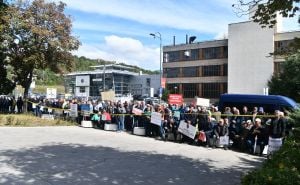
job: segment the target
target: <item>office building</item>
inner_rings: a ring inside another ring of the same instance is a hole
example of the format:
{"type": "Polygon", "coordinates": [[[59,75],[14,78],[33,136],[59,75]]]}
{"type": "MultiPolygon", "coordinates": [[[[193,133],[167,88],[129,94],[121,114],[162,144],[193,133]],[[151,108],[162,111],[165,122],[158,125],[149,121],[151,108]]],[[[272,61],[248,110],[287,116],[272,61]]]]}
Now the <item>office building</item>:
{"type": "Polygon", "coordinates": [[[117,64],[111,64],[108,65],[91,66],[92,70],[88,71],[76,72],[70,73],[65,75],[65,84],[66,92],[73,94],[77,97],[86,97],[90,96],[95,97],[99,97],[103,91],[113,90],[116,95],[129,95],[127,94],[143,96],[142,95],[146,94],[150,95],[151,87],[156,94],[159,89],[159,74],[155,75],[144,75],[137,71],[132,67],[125,66],[117,64]]]}
{"type": "Polygon", "coordinates": [[[229,24],[228,29],[228,39],[197,42],[192,42],[187,38],[186,44],[175,44],[163,47],[163,74],[166,79],[167,88],[172,93],[178,93],[183,94],[185,102],[192,102],[195,97],[198,97],[211,99],[211,102],[217,102],[220,95],[224,93],[259,94],[263,94],[269,80],[273,74],[279,72],[284,58],[279,56],[275,56],[271,55],[274,51],[283,50],[292,42],[295,37],[300,37],[300,31],[284,32],[278,32],[278,25],[273,28],[264,28],[250,20],[251,21],[229,24]]]}

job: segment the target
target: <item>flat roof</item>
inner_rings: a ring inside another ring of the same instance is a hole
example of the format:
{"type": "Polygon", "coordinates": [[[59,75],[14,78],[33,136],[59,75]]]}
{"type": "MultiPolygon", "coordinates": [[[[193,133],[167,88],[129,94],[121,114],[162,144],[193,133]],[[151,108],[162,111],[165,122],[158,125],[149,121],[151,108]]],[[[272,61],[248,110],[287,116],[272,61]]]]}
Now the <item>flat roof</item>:
{"type": "MultiPolygon", "coordinates": [[[[86,71],[74,72],[66,74],[65,76],[73,76],[84,75],[99,74],[103,74],[104,72],[104,70],[95,70],[93,71],[86,71]]],[[[108,69],[110,70],[105,70],[105,74],[113,74],[111,73],[116,74],[126,75],[135,76],[140,74],[138,73],[128,71],[112,70],[108,69]]]]}
{"type": "Polygon", "coordinates": [[[97,68],[112,67],[119,67],[125,69],[134,69],[134,67],[125,66],[118,64],[110,64],[106,65],[102,65],[90,66],[92,68],[97,68]]]}

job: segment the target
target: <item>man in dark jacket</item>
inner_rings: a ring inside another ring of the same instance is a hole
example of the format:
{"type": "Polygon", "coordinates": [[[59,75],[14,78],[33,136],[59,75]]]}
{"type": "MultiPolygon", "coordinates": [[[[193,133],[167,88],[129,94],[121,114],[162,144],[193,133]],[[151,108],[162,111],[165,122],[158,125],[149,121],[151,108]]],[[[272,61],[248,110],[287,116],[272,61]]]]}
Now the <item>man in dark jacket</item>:
{"type": "Polygon", "coordinates": [[[270,128],[270,132],[269,132],[271,137],[274,138],[281,138],[285,136],[285,131],[287,122],[283,115],[283,113],[277,110],[276,112],[275,110],[275,118],[272,120],[270,128]]]}
{"type": "MultiPolygon", "coordinates": [[[[223,136],[228,136],[229,133],[228,128],[224,123],[224,119],[220,119],[218,125],[215,126],[213,130],[213,147],[216,147],[217,143],[217,140],[220,140],[220,137],[223,136]]],[[[227,149],[228,146],[226,145],[224,145],[224,149],[227,149]]]]}
{"type": "Polygon", "coordinates": [[[264,147],[266,144],[266,132],[264,128],[261,124],[261,119],[256,117],[254,126],[250,129],[249,134],[249,138],[248,136],[247,142],[248,148],[250,153],[255,153],[255,143],[260,146],[260,155],[262,155],[264,147]]]}

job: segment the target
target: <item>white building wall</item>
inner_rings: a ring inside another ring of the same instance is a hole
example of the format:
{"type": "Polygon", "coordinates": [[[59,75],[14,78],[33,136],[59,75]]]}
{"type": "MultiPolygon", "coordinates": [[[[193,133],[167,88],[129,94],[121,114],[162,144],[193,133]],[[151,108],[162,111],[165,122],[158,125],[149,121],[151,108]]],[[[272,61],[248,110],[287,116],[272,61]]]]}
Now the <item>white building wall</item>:
{"type": "Polygon", "coordinates": [[[85,92],[83,93],[80,92],[80,87],[76,87],[75,90],[75,96],[78,97],[88,97],[90,93],[89,92],[89,87],[83,87],[85,88],[85,92]]]}
{"type": "Polygon", "coordinates": [[[270,53],[272,53],[274,49],[274,37],[275,29],[262,28],[256,23],[249,21],[247,22],[237,23],[229,25],[228,36],[228,93],[253,94],[263,94],[263,88],[267,87],[267,82],[271,77],[273,73],[273,57],[270,57],[270,53]]]}

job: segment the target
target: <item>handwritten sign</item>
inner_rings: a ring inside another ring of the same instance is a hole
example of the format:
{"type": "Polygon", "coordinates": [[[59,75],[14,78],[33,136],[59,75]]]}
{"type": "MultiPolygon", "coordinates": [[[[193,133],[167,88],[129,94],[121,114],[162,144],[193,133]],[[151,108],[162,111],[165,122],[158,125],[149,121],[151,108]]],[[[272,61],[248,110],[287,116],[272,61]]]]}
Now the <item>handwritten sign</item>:
{"type": "Polygon", "coordinates": [[[194,125],[188,124],[183,120],[180,122],[179,128],[178,126],[178,131],[183,134],[189,137],[190,138],[194,139],[196,134],[196,127],[192,126],[194,125]]]}
{"type": "Polygon", "coordinates": [[[279,150],[282,145],[282,138],[275,138],[269,137],[268,148],[268,154],[274,153],[274,152],[279,150]]]}
{"type": "Polygon", "coordinates": [[[156,125],[161,126],[162,119],[161,118],[161,113],[156,112],[152,112],[151,115],[151,123],[155,124],[156,125]]]}
{"type": "Polygon", "coordinates": [[[70,117],[77,117],[78,115],[78,105],[76,104],[70,104],[70,117]]]}

